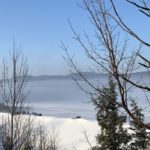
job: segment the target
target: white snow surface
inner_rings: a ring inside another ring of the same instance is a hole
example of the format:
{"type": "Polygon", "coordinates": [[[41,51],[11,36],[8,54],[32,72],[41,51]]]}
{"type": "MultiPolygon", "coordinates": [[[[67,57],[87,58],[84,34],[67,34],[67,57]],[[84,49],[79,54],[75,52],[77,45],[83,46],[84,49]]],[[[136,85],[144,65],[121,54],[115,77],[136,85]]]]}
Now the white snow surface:
{"type": "Polygon", "coordinates": [[[56,131],[60,140],[60,144],[63,150],[86,150],[89,148],[90,148],[88,144],[85,139],[85,137],[83,133],[83,131],[86,131],[88,135],[88,137],[92,145],[95,145],[95,137],[97,133],[99,128],[96,121],[91,121],[80,118],[81,119],[74,119],[58,118],[44,116],[40,117],[36,117],[36,121],[39,122],[40,122],[45,125],[50,130],[54,127],[56,131]]]}
{"type": "MultiPolygon", "coordinates": [[[[79,118],[81,119],[63,118],[58,118],[47,116],[31,116],[31,119],[33,119],[34,125],[35,127],[41,125],[45,126],[47,130],[49,133],[54,129],[58,136],[60,150],[88,150],[90,147],[85,138],[83,131],[86,131],[87,134],[90,142],[94,147],[95,143],[95,137],[98,132],[99,128],[97,122],[95,121],[90,121],[85,119],[79,118]]],[[[6,113],[0,113],[0,116],[7,117],[8,117],[8,114],[6,113]]],[[[25,117],[27,117],[26,115],[25,117]]],[[[1,122],[1,118],[0,120],[1,122]]]]}
{"type": "MultiPolygon", "coordinates": [[[[90,149],[90,146],[87,141],[83,132],[86,132],[86,134],[91,145],[94,146],[96,145],[96,141],[95,137],[98,133],[100,131],[100,127],[98,125],[96,120],[88,120],[81,118],[77,119],[67,118],[58,118],[47,116],[30,116],[33,121],[34,125],[34,127],[41,125],[45,126],[49,134],[53,129],[54,129],[58,136],[58,138],[60,150],[86,150],[90,149]]],[[[133,132],[128,128],[130,127],[129,125],[125,123],[124,126],[124,128],[128,129],[128,132],[131,133],[133,132]]],[[[8,117],[8,114],[6,113],[0,113],[0,118],[3,117],[8,117]]],[[[28,115],[24,115],[24,117],[28,117],[28,115]]],[[[1,122],[1,118],[0,120],[1,122]]]]}

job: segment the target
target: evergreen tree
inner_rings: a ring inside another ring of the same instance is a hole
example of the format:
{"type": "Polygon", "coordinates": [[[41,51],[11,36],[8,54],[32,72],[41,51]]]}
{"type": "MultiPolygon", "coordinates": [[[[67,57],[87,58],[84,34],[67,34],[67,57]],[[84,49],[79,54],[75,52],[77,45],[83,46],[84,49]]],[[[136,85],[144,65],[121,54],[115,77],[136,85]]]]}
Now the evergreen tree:
{"type": "Polygon", "coordinates": [[[112,78],[110,77],[109,76],[108,88],[106,88],[100,89],[104,92],[100,92],[98,97],[97,99],[93,99],[93,101],[96,107],[97,113],[97,119],[98,123],[101,128],[100,133],[97,135],[96,140],[97,138],[97,143],[98,145],[92,149],[101,150],[121,150],[125,149],[125,145],[127,144],[129,138],[128,137],[127,132],[124,128],[123,130],[123,122],[121,118],[118,113],[119,107],[117,103],[117,99],[116,86],[112,78]]]}
{"type": "MultiPolygon", "coordinates": [[[[134,131],[133,136],[132,134],[133,140],[133,142],[131,144],[131,149],[134,150],[147,150],[148,148],[148,135],[145,128],[143,128],[136,122],[132,120],[131,119],[130,124],[132,127],[134,131]]],[[[144,111],[139,107],[138,106],[134,100],[132,100],[131,103],[131,108],[132,108],[131,110],[135,117],[139,119],[140,121],[144,122],[144,115],[142,111],[144,111]]]]}

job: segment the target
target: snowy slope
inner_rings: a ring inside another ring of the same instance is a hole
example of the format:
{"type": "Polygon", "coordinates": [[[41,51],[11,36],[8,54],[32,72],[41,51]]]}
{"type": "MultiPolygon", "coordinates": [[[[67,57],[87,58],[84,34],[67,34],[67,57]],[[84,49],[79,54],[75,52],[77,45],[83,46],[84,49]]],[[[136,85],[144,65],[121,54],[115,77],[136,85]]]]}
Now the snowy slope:
{"type": "Polygon", "coordinates": [[[55,128],[59,136],[60,142],[64,150],[76,150],[74,149],[82,150],[86,150],[90,147],[89,146],[86,141],[84,136],[83,131],[87,131],[88,136],[90,141],[94,146],[95,144],[95,137],[99,129],[96,121],[90,121],[83,119],[62,119],[50,117],[46,117],[42,116],[43,117],[38,117],[36,118],[36,122],[41,122],[49,128],[50,131],[52,129],[50,128],[55,128]]]}
{"type": "MultiPolygon", "coordinates": [[[[31,116],[31,120],[33,120],[34,126],[35,127],[41,125],[45,126],[49,134],[54,129],[58,136],[59,144],[59,145],[61,149],[59,150],[76,150],[74,149],[81,150],[86,150],[90,147],[89,146],[86,141],[84,136],[83,131],[87,131],[88,136],[91,143],[91,144],[95,145],[95,136],[97,133],[99,128],[96,121],[89,121],[81,118],[79,119],[71,119],[61,118],[57,118],[46,116],[31,116]]],[[[0,113],[0,120],[0,122],[2,118],[1,117],[8,117],[8,114],[6,113],[0,113]]],[[[26,115],[25,117],[27,117],[26,115]]],[[[0,149],[1,150],[1,146],[0,149]]]]}

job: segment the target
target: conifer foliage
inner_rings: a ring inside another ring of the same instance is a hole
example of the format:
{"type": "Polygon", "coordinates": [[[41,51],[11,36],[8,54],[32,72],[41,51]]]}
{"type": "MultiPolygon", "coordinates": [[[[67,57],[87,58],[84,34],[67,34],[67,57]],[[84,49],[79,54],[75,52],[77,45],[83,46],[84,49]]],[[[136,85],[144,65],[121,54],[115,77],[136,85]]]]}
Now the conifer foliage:
{"type": "MultiPolygon", "coordinates": [[[[134,150],[147,150],[148,148],[148,142],[149,140],[148,135],[148,131],[147,133],[145,128],[141,128],[141,126],[137,123],[135,121],[131,120],[130,123],[130,124],[132,128],[134,133],[132,135],[132,140],[133,138],[131,145],[131,149],[134,150]]],[[[144,122],[144,116],[143,111],[140,107],[139,108],[137,104],[133,99],[131,102],[132,113],[141,121],[144,122]]]]}
{"type": "Polygon", "coordinates": [[[103,92],[100,92],[98,97],[93,99],[93,101],[96,107],[97,113],[97,120],[100,127],[101,128],[99,133],[96,138],[97,140],[97,146],[92,149],[96,150],[120,150],[125,149],[126,145],[128,141],[128,137],[127,133],[125,129],[123,129],[123,122],[118,112],[119,112],[119,107],[117,101],[117,95],[114,81],[113,80],[111,77],[109,77],[108,88],[104,88],[100,90],[103,92]]]}

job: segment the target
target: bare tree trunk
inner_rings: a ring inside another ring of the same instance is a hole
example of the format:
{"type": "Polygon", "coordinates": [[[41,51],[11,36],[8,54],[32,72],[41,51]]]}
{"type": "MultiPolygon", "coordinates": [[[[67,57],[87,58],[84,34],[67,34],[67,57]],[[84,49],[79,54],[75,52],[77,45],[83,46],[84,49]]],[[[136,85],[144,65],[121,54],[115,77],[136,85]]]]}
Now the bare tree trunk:
{"type": "MultiPolygon", "coordinates": [[[[25,137],[27,133],[25,133],[25,131],[28,132],[27,129],[23,131],[23,127],[28,125],[30,126],[31,125],[29,120],[27,119],[29,122],[24,121],[26,120],[22,113],[23,109],[27,109],[25,107],[25,99],[27,95],[24,92],[25,86],[26,86],[28,70],[28,66],[27,61],[22,54],[20,48],[16,47],[15,43],[13,43],[13,49],[11,59],[11,64],[8,64],[7,61],[3,61],[2,67],[2,73],[1,90],[1,94],[3,101],[5,104],[10,114],[6,120],[8,119],[8,125],[6,125],[6,131],[8,140],[6,143],[8,144],[9,150],[13,150],[17,148],[18,149],[17,147],[21,147],[20,144],[21,143],[22,145],[21,136],[23,137],[25,137]],[[11,67],[12,64],[12,68],[8,68],[11,67]],[[21,135],[21,133],[23,134],[25,135],[21,135]],[[24,126],[23,124],[24,122],[24,126]]],[[[5,137],[4,137],[5,139],[7,138],[5,137]]]]}
{"type": "MultiPolygon", "coordinates": [[[[131,74],[138,68],[142,65],[147,69],[150,65],[149,60],[140,54],[141,49],[141,45],[137,46],[136,50],[133,48],[129,47],[131,53],[127,52],[128,46],[128,41],[129,43],[128,37],[123,39],[124,35],[120,36],[120,30],[123,30],[122,34],[127,34],[128,36],[132,36],[141,43],[149,47],[150,43],[146,42],[141,38],[124,23],[118,12],[116,8],[113,0],[83,0],[83,8],[87,11],[90,16],[91,21],[94,26],[96,30],[96,44],[90,41],[90,39],[86,34],[87,43],[83,42],[83,41],[79,35],[74,29],[70,22],[69,23],[71,28],[74,35],[74,39],[80,44],[88,58],[92,61],[97,68],[96,69],[101,73],[106,73],[112,76],[115,81],[117,85],[118,92],[118,97],[119,101],[117,102],[119,106],[121,106],[134,121],[144,128],[150,129],[150,125],[142,121],[141,121],[131,112],[130,107],[130,97],[129,92],[133,86],[134,87],[146,91],[146,90],[150,91],[150,87],[143,85],[131,80],[131,74]],[[139,63],[139,57],[146,63],[139,63]]],[[[83,91],[88,93],[92,95],[99,93],[101,93],[108,95],[99,89],[100,85],[94,85],[85,77],[77,66],[72,57],[69,53],[67,48],[63,43],[63,48],[66,52],[66,56],[65,59],[69,65],[73,70],[72,72],[77,72],[80,76],[95,92],[88,91],[81,86],[78,80],[74,79],[77,84],[83,91]]],[[[143,5],[137,5],[138,2],[136,3],[131,0],[126,1],[137,7],[141,9],[139,10],[147,16],[150,11],[150,4],[148,1],[146,4],[145,0],[140,1],[143,5]]],[[[104,86],[106,85],[101,85],[104,86]]]]}

